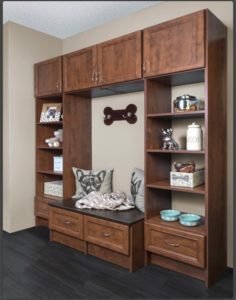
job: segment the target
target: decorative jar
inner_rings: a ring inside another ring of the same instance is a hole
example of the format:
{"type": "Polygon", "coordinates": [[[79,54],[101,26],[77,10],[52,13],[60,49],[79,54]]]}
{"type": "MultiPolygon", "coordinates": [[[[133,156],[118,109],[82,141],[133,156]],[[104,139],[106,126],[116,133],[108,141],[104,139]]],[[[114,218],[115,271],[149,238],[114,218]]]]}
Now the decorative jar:
{"type": "Polygon", "coordinates": [[[194,151],[201,151],[202,149],[202,131],[201,126],[193,122],[192,124],[188,126],[187,133],[187,150],[194,151]]]}

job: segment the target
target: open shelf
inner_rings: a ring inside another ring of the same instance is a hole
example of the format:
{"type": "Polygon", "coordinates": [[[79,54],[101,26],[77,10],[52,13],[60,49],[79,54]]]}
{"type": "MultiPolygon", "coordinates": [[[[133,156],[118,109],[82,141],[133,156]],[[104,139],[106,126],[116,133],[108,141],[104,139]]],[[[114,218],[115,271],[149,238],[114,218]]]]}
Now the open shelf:
{"type": "Polygon", "coordinates": [[[51,126],[58,125],[63,125],[63,121],[57,121],[53,122],[37,122],[36,125],[47,125],[51,126]]]}
{"type": "Polygon", "coordinates": [[[176,86],[190,84],[202,82],[204,82],[204,78],[205,68],[201,68],[199,69],[195,69],[184,71],[177,72],[155,76],[155,78],[150,78],[153,80],[155,80],[164,84],[168,86],[176,86]]]}
{"type": "Polygon", "coordinates": [[[147,187],[152,188],[167,190],[171,190],[176,191],[185,192],[197,194],[205,194],[205,185],[200,185],[193,188],[179,187],[170,185],[169,180],[170,179],[166,179],[166,180],[157,181],[152,183],[147,184],[147,187]]]}
{"type": "Polygon", "coordinates": [[[57,172],[50,170],[37,170],[37,173],[45,174],[52,175],[63,176],[63,172],[57,172]]]}
{"type": "Polygon", "coordinates": [[[173,119],[177,119],[194,118],[203,118],[205,115],[205,111],[203,110],[197,110],[199,111],[183,112],[177,112],[163,113],[159,113],[147,114],[147,117],[150,118],[158,118],[173,119]]]}
{"type": "Polygon", "coordinates": [[[52,147],[44,146],[35,147],[38,149],[41,150],[63,150],[63,147],[52,147]]]}
{"type": "Polygon", "coordinates": [[[202,215],[202,219],[201,222],[198,226],[190,227],[184,226],[179,223],[179,221],[170,222],[164,221],[161,219],[160,215],[158,215],[154,217],[146,220],[145,223],[162,226],[173,228],[179,231],[181,231],[198,234],[206,235],[206,232],[205,219],[202,215]]]}
{"type": "Polygon", "coordinates": [[[57,201],[61,201],[64,199],[61,197],[55,196],[44,194],[43,197],[44,198],[57,201]]]}
{"type": "Polygon", "coordinates": [[[205,151],[204,150],[198,151],[183,150],[179,149],[181,150],[170,150],[154,149],[146,149],[147,153],[161,153],[178,154],[205,154],[205,151]]]}

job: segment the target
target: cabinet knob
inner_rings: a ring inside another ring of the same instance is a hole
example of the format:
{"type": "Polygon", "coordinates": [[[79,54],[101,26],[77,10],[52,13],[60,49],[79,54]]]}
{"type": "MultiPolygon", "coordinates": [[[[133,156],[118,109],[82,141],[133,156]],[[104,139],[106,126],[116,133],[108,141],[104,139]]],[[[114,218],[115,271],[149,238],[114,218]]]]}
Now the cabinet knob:
{"type": "Polygon", "coordinates": [[[166,244],[173,247],[178,247],[181,245],[177,243],[168,242],[170,241],[165,241],[166,244]]]}
{"type": "Polygon", "coordinates": [[[94,71],[91,78],[92,82],[95,82],[95,74],[94,71]]]}
{"type": "Polygon", "coordinates": [[[145,73],[146,69],[146,61],[144,61],[143,64],[143,70],[145,73]]]}
{"type": "Polygon", "coordinates": [[[95,82],[98,83],[99,77],[99,71],[98,73],[97,71],[96,76],[95,82]]]}
{"type": "Polygon", "coordinates": [[[110,237],[112,235],[109,233],[103,233],[103,236],[106,237],[110,237]]]}
{"type": "Polygon", "coordinates": [[[57,90],[59,90],[59,86],[60,86],[59,82],[57,82],[56,87],[57,90]]]}
{"type": "Polygon", "coordinates": [[[64,221],[64,224],[68,225],[72,223],[69,221],[64,221]]]}

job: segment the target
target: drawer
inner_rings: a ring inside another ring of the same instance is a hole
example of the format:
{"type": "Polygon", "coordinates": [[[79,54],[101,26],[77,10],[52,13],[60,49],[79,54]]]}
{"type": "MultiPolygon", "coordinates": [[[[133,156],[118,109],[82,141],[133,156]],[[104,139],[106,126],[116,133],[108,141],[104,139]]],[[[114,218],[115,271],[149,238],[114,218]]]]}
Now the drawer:
{"type": "Polygon", "coordinates": [[[84,216],[84,239],[89,242],[115,251],[124,254],[129,255],[129,227],[124,225],[87,216],[84,216]]]}
{"type": "Polygon", "coordinates": [[[49,204],[52,200],[47,199],[42,197],[37,197],[35,201],[35,214],[36,216],[40,216],[40,217],[48,219],[49,215],[49,209],[48,202],[49,204]]]}
{"type": "Polygon", "coordinates": [[[148,251],[168,257],[177,260],[194,265],[199,267],[204,268],[205,264],[205,236],[192,233],[184,233],[179,231],[164,227],[156,225],[149,224],[145,224],[145,249],[148,251]]]}
{"type": "Polygon", "coordinates": [[[62,233],[81,239],[83,239],[83,215],[69,211],[53,207],[49,207],[49,228],[62,233]]]}

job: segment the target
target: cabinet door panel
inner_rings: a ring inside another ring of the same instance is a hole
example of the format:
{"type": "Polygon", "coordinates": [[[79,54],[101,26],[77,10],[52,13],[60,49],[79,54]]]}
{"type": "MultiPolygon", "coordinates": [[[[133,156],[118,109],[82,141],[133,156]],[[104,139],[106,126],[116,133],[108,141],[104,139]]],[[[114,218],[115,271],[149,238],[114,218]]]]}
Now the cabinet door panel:
{"type": "Polygon", "coordinates": [[[61,93],[62,91],[62,57],[58,57],[46,61],[35,64],[35,95],[36,97],[45,96],[56,95],[61,93]]]}
{"type": "Polygon", "coordinates": [[[84,49],[68,54],[63,57],[64,91],[70,91],[83,89],[92,87],[96,85],[95,80],[95,73],[97,56],[96,50],[96,46],[84,49]]]}
{"type": "Polygon", "coordinates": [[[205,61],[204,57],[205,53],[204,52],[204,11],[200,11],[189,15],[148,28],[144,32],[144,65],[145,67],[144,76],[151,76],[187,70],[194,68],[204,67],[205,61]]]}
{"type": "Polygon", "coordinates": [[[129,34],[98,45],[98,85],[108,84],[141,78],[142,74],[141,69],[141,31],[135,33],[129,34]]]}

